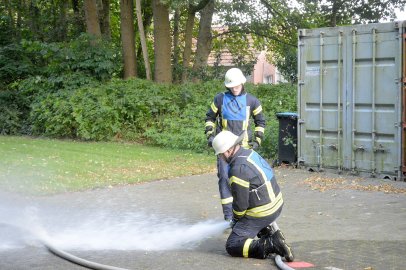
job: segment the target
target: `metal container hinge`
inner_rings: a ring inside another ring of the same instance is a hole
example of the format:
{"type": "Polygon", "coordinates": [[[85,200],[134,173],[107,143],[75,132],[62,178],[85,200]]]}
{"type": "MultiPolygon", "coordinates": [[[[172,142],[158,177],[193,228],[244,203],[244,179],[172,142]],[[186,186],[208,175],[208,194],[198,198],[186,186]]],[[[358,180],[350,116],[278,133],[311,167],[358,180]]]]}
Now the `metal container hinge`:
{"type": "Polygon", "coordinates": [[[374,153],[379,152],[388,152],[388,149],[387,149],[380,144],[378,147],[373,147],[373,152],[376,152],[374,153]]]}
{"type": "Polygon", "coordinates": [[[353,150],[356,151],[365,151],[366,150],[364,145],[359,145],[361,146],[354,145],[353,150]]]}
{"type": "Polygon", "coordinates": [[[334,150],[337,150],[338,149],[336,144],[331,144],[329,145],[328,146],[328,147],[334,150]]]}
{"type": "Polygon", "coordinates": [[[299,37],[305,37],[306,35],[306,30],[304,29],[300,29],[299,32],[299,37]]]}

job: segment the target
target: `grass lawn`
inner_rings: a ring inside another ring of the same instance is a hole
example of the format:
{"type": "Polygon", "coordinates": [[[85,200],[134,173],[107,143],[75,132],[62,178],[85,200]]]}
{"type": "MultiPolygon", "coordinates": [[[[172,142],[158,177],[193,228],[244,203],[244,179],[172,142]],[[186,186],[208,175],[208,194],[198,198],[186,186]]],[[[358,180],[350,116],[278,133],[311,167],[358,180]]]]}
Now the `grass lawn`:
{"type": "Polygon", "coordinates": [[[45,194],[84,190],[95,188],[138,183],[152,180],[172,178],[182,176],[215,172],[215,158],[214,153],[199,154],[183,150],[172,150],[127,143],[109,142],[82,142],[63,140],[41,139],[26,137],[0,136],[0,188],[4,190],[35,194],[45,194]]]}

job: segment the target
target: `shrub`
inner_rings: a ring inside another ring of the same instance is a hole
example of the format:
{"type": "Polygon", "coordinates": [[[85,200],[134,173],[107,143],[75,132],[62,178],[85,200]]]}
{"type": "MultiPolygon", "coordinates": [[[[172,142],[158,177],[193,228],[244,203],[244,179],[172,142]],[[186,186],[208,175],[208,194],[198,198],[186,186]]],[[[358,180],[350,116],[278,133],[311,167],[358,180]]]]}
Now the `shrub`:
{"type": "Polygon", "coordinates": [[[248,84],[247,90],[256,96],[261,101],[267,124],[266,126],[264,140],[259,150],[262,155],[268,158],[276,158],[278,149],[279,122],[276,117],[276,113],[283,112],[297,112],[296,86],[291,84],[263,85],[254,86],[248,84]]]}
{"type": "Polygon", "coordinates": [[[174,93],[173,98],[175,109],[171,110],[168,114],[164,115],[157,120],[156,124],[147,130],[144,135],[151,143],[166,147],[174,148],[189,149],[201,152],[207,149],[207,144],[204,132],[204,125],[205,115],[216,93],[224,89],[223,83],[219,81],[209,81],[204,83],[194,84],[186,84],[178,86],[174,93]]]}
{"type": "Polygon", "coordinates": [[[4,135],[6,134],[10,134],[12,135],[20,133],[23,125],[22,120],[22,116],[23,112],[19,108],[19,97],[15,92],[11,91],[0,91],[0,134],[4,135]]]}
{"type": "Polygon", "coordinates": [[[162,118],[177,107],[173,105],[171,90],[172,92],[172,86],[158,85],[148,81],[136,79],[126,81],[120,80],[115,80],[97,87],[86,87],[76,91],[72,99],[73,114],[77,124],[77,136],[80,138],[102,140],[115,138],[142,140],[144,131],[156,124],[158,119],[162,118]]]}
{"type": "MultiPolygon", "coordinates": [[[[213,99],[216,94],[225,90],[222,82],[218,81],[210,81],[200,84],[188,84],[180,86],[176,98],[178,104],[178,111],[174,111],[174,114],[169,114],[157,120],[156,124],[147,130],[144,134],[149,141],[151,143],[166,147],[190,149],[201,152],[207,150],[204,132],[204,123],[205,115],[213,99]]],[[[279,123],[276,117],[277,112],[296,111],[296,92],[295,87],[289,84],[271,85],[261,85],[257,86],[250,84],[246,84],[246,90],[256,96],[261,101],[267,122],[264,140],[259,152],[266,157],[276,157],[278,144],[279,123]]]]}
{"type": "Polygon", "coordinates": [[[26,54],[28,54],[31,61],[38,68],[36,75],[52,76],[56,77],[68,73],[81,73],[101,81],[105,81],[110,79],[118,72],[120,60],[115,48],[109,43],[102,40],[93,39],[84,33],[76,39],[68,43],[45,43],[37,41],[29,41],[23,40],[21,43],[26,54]],[[39,70],[43,71],[39,75],[39,70]]]}
{"type": "Polygon", "coordinates": [[[201,117],[206,114],[207,107],[202,105],[190,104],[183,108],[172,114],[169,114],[158,120],[157,125],[154,126],[148,129],[144,134],[152,143],[162,146],[172,148],[189,149],[201,152],[206,148],[206,138],[204,132],[204,117],[201,117]]]}
{"type": "Polygon", "coordinates": [[[0,88],[4,88],[9,84],[15,81],[23,79],[28,77],[35,73],[35,67],[31,60],[28,56],[26,52],[20,44],[10,44],[0,48],[0,88]]]}
{"type": "MultiPolygon", "coordinates": [[[[82,73],[68,73],[64,75],[52,77],[37,76],[21,81],[19,85],[19,91],[1,99],[7,109],[0,114],[1,118],[5,124],[1,127],[2,133],[18,133],[22,126],[21,115],[18,108],[26,106],[31,109],[29,120],[31,124],[33,134],[57,137],[68,137],[89,140],[110,140],[119,139],[143,142],[170,148],[189,149],[200,152],[208,150],[204,133],[204,125],[205,115],[216,94],[225,90],[222,81],[209,81],[197,84],[173,85],[163,85],[140,79],[124,80],[115,79],[102,84],[98,83],[82,73]],[[15,107],[11,105],[18,97],[24,105],[15,107]]],[[[259,98],[262,104],[267,123],[264,140],[259,152],[268,158],[276,158],[279,129],[279,125],[276,112],[296,111],[296,91],[294,86],[288,84],[274,85],[256,85],[246,84],[246,90],[259,98]]]]}
{"type": "Polygon", "coordinates": [[[31,111],[30,119],[32,126],[32,133],[35,135],[43,135],[51,137],[76,137],[76,123],[73,117],[70,99],[72,94],[68,91],[60,91],[55,93],[50,93],[37,99],[37,101],[33,103],[31,111]]]}

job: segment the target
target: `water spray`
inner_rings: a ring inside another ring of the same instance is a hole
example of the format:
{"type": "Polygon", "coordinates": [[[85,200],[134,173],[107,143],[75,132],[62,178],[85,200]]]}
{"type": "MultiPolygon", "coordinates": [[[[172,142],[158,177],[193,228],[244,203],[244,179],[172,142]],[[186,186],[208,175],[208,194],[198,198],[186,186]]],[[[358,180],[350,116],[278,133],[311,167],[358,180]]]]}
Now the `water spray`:
{"type": "Polygon", "coordinates": [[[0,250],[21,248],[27,245],[43,246],[53,254],[68,261],[91,269],[116,270],[124,270],[126,269],[113,266],[105,265],[86,260],[67,252],[73,250],[143,250],[147,251],[156,250],[190,249],[195,247],[197,243],[204,239],[223,232],[228,227],[228,223],[224,221],[209,220],[192,224],[177,218],[165,217],[139,211],[122,211],[118,214],[107,209],[100,210],[92,208],[78,209],[74,206],[61,208],[55,205],[42,203],[38,200],[34,200],[11,194],[4,194],[0,192],[0,235],[2,239],[0,250]],[[158,236],[157,231],[161,232],[158,236]]]}
{"type": "MultiPolygon", "coordinates": [[[[91,269],[98,270],[128,270],[128,269],[111,266],[89,261],[73,255],[67,252],[57,248],[51,244],[50,243],[49,241],[43,239],[38,240],[41,242],[43,246],[47,248],[50,252],[61,258],[71,262],[91,269]]],[[[0,223],[0,225],[14,228],[29,234],[33,233],[32,232],[19,226],[7,223],[0,223]]]]}
{"type": "MultiPolygon", "coordinates": [[[[164,218],[154,215],[138,212],[122,212],[113,216],[107,211],[94,211],[94,209],[83,209],[79,211],[75,208],[71,209],[45,208],[35,203],[18,200],[11,200],[14,204],[9,204],[5,202],[0,204],[0,217],[3,221],[0,225],[0,229],[4,229],[6,233],[4,240],[0,249],[19,248],[20,242],[26,245],[27,243],[45,247],[51,253],[63,259],[81,266],[97,270],[129,270],[127,269],[93,262],[79,257],[65,251],[68,250],[169,250],[181,248],[191,248],[204,239],[224,232],[229,226],[229,222],[210,220],[193,224],[182,223],[178,218],[164,218]],[[162,233],[156,235],[156,230],[162,233]],[[17,236],[23,239],[14,238],[17,236]],[[77,223],[78,219],[82,222],[77,223]]],[[[280,257],[276,256],[275,263],[281,270],[290,270],[293,269],[283,263],[280,257]]]]}

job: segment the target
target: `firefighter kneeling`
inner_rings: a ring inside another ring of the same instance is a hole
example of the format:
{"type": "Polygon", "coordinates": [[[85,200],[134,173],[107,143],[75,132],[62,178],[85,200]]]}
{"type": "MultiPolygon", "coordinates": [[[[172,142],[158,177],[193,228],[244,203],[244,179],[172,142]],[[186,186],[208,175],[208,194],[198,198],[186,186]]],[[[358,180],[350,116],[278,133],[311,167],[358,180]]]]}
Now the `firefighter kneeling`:
{"type": "Polygon", "coordinates": [[[288,261],[293,261],[294,257],[290,246],[286,244],[285,239],[278,227],[275,221],[281,212],[283,204],[282,194],[271,167],[258,153],[251,149],[243,148],[240,144],[245,134],[238,136],[229,131],[221,131],[214,139],[212,143],[216,155],[220,155],[229,165],[229,169],[228,176],[233,198],[232,208],[233,212],[233,219],[231,223],[232,231],[226,243],[226,250],[231,256],[256,258],[265,259],[272,253],[279,254],[288,261]],[[258,239],[254,239],[257,235],[258,239]]]}

